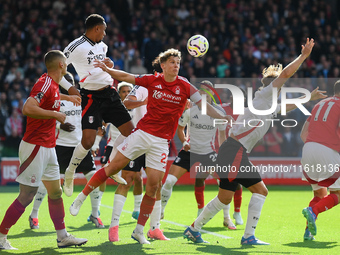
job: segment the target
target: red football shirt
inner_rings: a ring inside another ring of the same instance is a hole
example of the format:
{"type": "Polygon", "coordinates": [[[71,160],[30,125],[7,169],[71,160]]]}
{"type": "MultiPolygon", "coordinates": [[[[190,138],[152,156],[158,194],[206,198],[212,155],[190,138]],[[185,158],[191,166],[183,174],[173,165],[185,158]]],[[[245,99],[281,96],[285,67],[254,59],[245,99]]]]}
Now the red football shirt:
{"type": "MultiPolygon", "coordinates": [[[[25,142],[38,145],[49,148],[53,148],[56,144],[55,131],[56,119],[38,119],[27,117],[26,131],[23,138],[25,142]]],[[[60,103],[59,86],[51,77],[44,73],[35,84],[32,89],[30,93],[29,97],[34,98],[39,104],[42,109],[55,111],[59,111],[60,107],[60,103]]]]}
{"type": "Polygon", "coordinates": [[[311,116],[306,120],[309,121],[308,135],[306,141],[307,142],[316,142],[326,146],[339,152],[340,152],[340,130],[339,126],[340,120],[340,98],[335,96],[328,98],[324,99],[314,106],[311,116]]]}
{"type": "Polygon", "coordinates": [[[178,121],[184,110],[185,105],[188,98],[195,102],[199,102],[201,99],[197,89],[186,79],[180,76],[177,76],[176,80],[170,83],[165,81],[163,75],[158,73],[154,75],[143,75],[135,77],[135,84],[148,88],[148,97],[147,112],[141,120],[137,123],[137,128],[155,136],[166,139],[172,139],[176,131],[178,125],[178,121]]]}

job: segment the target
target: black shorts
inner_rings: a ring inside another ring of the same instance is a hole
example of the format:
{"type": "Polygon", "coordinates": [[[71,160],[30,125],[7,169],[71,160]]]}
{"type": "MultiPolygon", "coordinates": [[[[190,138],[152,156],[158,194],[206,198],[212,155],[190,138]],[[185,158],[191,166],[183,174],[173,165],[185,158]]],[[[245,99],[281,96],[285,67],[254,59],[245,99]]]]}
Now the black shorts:
{"type": "Polygon", "coordinates": [[[109,86],[109,87],[102,90],[96,91],[81,89],[80,93],[82,97],[82,129],[96,129],[102,126],[102,119],[106,123],[111,123],[118,128],[118,127],[127,122],[131,120],[131,117],[127,110],[123,104],[118,93],[113,87],[109,86]]]}
{"type": "Polygon", "coordinates": [[[143,166],[144,170],[145,168],[145,153],[134,160],[131,160],[122,170],[137,172],[139,172],[143,166]]]}
{"type": "Polygon", "coordinates": [[[217,152],[212,152],[208,154],[198,154],[187,151],[181,150],[178,155],[175,159],[173,163],[173,164],[181,167],[185,169],[189,172],[191,168],[194,164],[198,162],[202,164],[200,165],[207,166],[214,166],[216,163],[217,152]]]}
{"type": "MultiPolygon", "coordinates": [[[[58,161],[60,169],[60,173],[64,174],[66,169],[67,168],[69,164],[74,151],[75,147],[69,147],[56,145],[55,149],[56,151],[58,161]]],[[[84,158],[76,169],[76,173],[83,173],[84,175],[93,170],[96,170],[96,165],[95,167],[94,159],[91,153],[91,151],[89,151],[85,158],[84,158]]]]}
{"type": "Polygon", "coordinates": [[[220,178],[220,188],[225,190],[236,191],[238,184],[242,184],[243,186],[247,188],[257,183],[262,181],[259,173],[253,165],[249,160],[247,155],[246,150],[241,143],[230,137],[222,144],[219,150],[216,163],[216,171],[220,178]]]}
{"type": "Polygon", "coordinates": [[[102,165],[107,163],[110,157],[113,147],[112,146],[108,146],[108,144],[105,148],[104,154],[103,155],[100,159],[100,161],[102,165]]]}

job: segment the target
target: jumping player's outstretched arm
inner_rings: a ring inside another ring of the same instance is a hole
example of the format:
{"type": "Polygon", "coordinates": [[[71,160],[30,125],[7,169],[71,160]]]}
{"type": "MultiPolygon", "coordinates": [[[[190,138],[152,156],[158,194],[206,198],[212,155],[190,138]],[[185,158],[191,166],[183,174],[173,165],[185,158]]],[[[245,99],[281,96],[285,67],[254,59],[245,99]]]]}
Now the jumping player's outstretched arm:
{"type": "Polygon", "coordinates": [[[306,44],[302,46],[301,54],[293,61],[284,68],[281,73],[273,82],[273,87],[281,88],[286,81],[298,70],[300,66],[310,54],[313,48],[314,44],[314,39],[311,39],[307,38],[306,43],[306,44]]]}
{"type": "Polygon", "coordinates": [[[129,73],[123,71],[110,68],[103,62],[101,62],[97,60],[95,60],[94,63],[94,67],[98,67],[102,69],[104,71],[111,75],[111,77],[119,81],[124,81],[133,84],[135,84],[135,75],[133,75],[129,73]]]}

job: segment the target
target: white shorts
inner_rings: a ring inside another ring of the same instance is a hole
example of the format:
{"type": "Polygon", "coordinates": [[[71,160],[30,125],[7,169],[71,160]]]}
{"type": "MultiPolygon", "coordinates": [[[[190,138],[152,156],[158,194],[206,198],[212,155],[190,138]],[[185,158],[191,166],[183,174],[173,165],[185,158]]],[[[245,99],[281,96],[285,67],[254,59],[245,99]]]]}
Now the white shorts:
{"type": "Polygon", "coordinates": [[[143,154],[146,154],[146,160],[145,166],[151,168],[164,172],[166,171],[167,159],[169,151],[169,144],[167,139],[156,137],[139,129],[129,135],[117,148],[123,155],[131,160],[133,160],[137,158],[143,154]]]}
{"type": "Polygon", "coordinates": [[[19,147],[19,158],[20,162],[19,175],[15,180],[21,184],[33,187],[39,187],[41,180],[52,181],[60,179],[59,167],[56,154],[55,148],[48,148],[33,144],[28,143],[22,140],[19,147]]]}
{"type": "MultiPolygon", "coordinates": [[[[340,171],[340,156],[338,152],[328,147],[318,143],[312,142],[307,142],[303,147],[302,154],[301,163],[307,176],[314,181],[319,182],[323,181],[324,185],[315,184],[311,184],[313,190],[317,190],[324,187],[328,187],[332,190],[340,190],[340,177],[332,184],[328,186],[327,184],[327,180],[332,181],[332,176],[340,171]]],[[[307,178],[302,178],[305,180],[307,178]]]]}

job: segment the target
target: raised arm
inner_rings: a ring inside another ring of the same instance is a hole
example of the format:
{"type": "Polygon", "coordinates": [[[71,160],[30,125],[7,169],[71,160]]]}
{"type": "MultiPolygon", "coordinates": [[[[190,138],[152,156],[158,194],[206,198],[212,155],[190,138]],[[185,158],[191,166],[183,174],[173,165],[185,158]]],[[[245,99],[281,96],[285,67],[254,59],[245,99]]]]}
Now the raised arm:
{"type": "Polygon", "coordinates": [[[64,123],[66,118],[66,116],[64,113],[60,112],[42,109],[39,105],[39,104],[34,98],[30,97],[29,97],[25,103],[23,107],[22,113],[27,116],[37,119],[55,119],[59,121],[60,123],[64,123]]]}
{"type": "Polygon", "coordinates": [[[135,75],[133,75],[129,73],[123,71],[110,68],[103,62],[101,62],[97,60],[95,60],[94,63],[94,67],[98,67],[102,69],[104,71],[111,75],[111,77],[119,81],[124,81],[133,84],[135,84],[135,75]]]}
{"type": "Polygon", "coordinates": [[[306,44],[302,46],[301,54],[293,61],[284,68],[279,76],[273,82],[273,87],[281,88],[286,81],[298,70],[300,66],[310,54],[313,48],[314,44],[314,39],[311,39],[307,38],[306,43],[306,44]]]}
{"type": "MultiPolygon", "coordinates": [[[[318,90],[320,88],[318,87],[311,92],[311,97],[309,101],[315,101],[313,100],[323,99],[327,97],[328,96],[323,94],[327,92],[326,91],[322,91],[318,90]]],[[[286,107],[286,111],[289,112],[297,108],[297,105],[295,104],[287,104],[286,107]]],[[[303,98],[306,96],[303,96],[299,98],[303,98]]]]}

